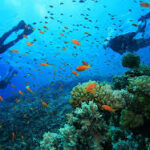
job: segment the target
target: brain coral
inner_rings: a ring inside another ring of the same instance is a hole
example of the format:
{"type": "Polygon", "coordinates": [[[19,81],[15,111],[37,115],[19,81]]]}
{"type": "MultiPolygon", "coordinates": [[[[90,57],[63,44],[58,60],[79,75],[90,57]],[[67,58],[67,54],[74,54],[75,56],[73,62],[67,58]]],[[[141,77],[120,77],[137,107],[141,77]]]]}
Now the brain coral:
{"type": "Polygon", "coordinates": [[[104,105],[108,105],[112,107],[112,108],[116,108],[119,109],[124,107],[125,105],[125,101],[131,99],[132,97],[131,93],[130,95],[126,90],[113,90],[111,86],[112,85],[110,85],[106,83],[101,83],[101,84],[97,82],[93,81],[89,81],[82,84],[79,84],[75,87],[73,89],[71,93],[71,95],[70,102],[73,107],[80,107],[82,102],[86,102],[87,103],[91,100],[93,100],[98,106],[100,110],[101,108],[101,106],[104,105]],[[88,85],[95,83],[98,85],[93,89],[95,93],[87,92],[85,89],[88,85]]]}

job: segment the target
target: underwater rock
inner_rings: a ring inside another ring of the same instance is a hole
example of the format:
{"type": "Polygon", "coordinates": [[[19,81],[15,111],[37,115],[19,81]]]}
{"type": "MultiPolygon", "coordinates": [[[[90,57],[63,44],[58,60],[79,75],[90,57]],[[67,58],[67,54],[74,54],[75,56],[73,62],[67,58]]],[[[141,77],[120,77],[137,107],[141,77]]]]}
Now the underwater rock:
{"type": "Polygon", "coordinates": [[[131,96],[127,91],[122,89],[123,90],[113,90],[111,86],[112,85],[110,85],[106,83],[101,83],[101,84],[97,82],[93,81],[89,81],[82,84],[79,83],[77,86],[72,89],[71,94],[70,102],[73,107],[80,107],[82,102],[86,102],[87,103],[91,100],[98,105],[100,111],[102,105],[108,105],[112,107],[113,108],[120,109],[124,107],[125,106],[125,102],[132,98],[132,94],[131,96]],[[95,83],[98,85],[93,89],[94,91],[94,93],[88,92],[85,90],[88,85],[95,83]]]}
{"type": "Polygon", "coordinates": [[[129,54],[123,56],[122,61],[122,66],[129,68],[138,68],[140,64],[140,57],[135,55],[131,53],[127,53],[129,54]]]}
{"type": "Polygon", "coordinates": [[[44,138],[41,142],[41,144],[42,150],[47,150],[48,147],[55,150],[56,147],[54,146],[55,140],[48,140],[51,139],[52,135],[56,135],[54,139],[59,140],[58,136],[61,137],[61,141],[57,142],[57,150],[61,149],[62,150],[81,150],[85,149],[96,150],[103,150],[106,145],[105,144],[110,145],[111,148],[111,143],[108,144],[109,138],[106,134],[107,134],[108,127],[103,119],[103,117],[98,110],[98,106],[92,101],[89,101],[89,105],[84,102],[81,104],[81,108],[77,108],[71,113],[67,115],[67,120],[68,120],[64,127],[59,129],[60,134],[59,135],[55,134],[44,134],[44,138]],[[47,141],[49,142],[44,142],[47,141]]]}

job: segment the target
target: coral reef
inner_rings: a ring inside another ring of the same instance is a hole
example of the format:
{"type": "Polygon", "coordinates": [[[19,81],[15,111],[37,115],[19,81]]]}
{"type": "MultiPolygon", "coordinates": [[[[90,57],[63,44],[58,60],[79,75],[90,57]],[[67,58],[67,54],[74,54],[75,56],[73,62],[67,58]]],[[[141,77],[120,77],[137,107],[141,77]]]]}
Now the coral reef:
{"type": "Polygon", "coordinates": [[[124,107],[125,106],[125,102],[132,98],[132,95],[127,92],[128,91],[121,89],[123,90],[113,90],[111,86],[112,85],[110,85],[106,83],[101,83],[101,84],[97,82],[91,81],[80,84],[80,83],[75,87],[74,87],[71,93],[71,95],[70,102],[73,107],[80,107],[82,102],[86,102],[87,103],[91,100],[97,104],[100,110],[102,105],[108,105],[112,107],[113,108],[120,109],[124,107]],[[88,92],[84,89],[89,85],[93,83],[97,83],[97,85],[94,89],[94,93],[92,93],[88,92]]]}
{"type": "Polygon", "coordinates": [[[127,89],[125,88],[129,85],[128,80],[129,79],[132,77],[136,77],[143,76],[143,75],[150,76],[150,67],[144,64],[139,64],[141,65],[137,68],[131,69],[125,72],[126,73],[120,76],[114,76],[113,79],[113,88],[116,89],[120,89],[118,90],[123,89],[127,89]]]}
{"type": "Polygon", "coordinates": [[[138,68],[140,64],[140,57],[138,56],[133,55],[135,54],[129,53],[128,54],[123,56],[122,60],[122,64],[124,67],[131,68],[138,68]]]}
{"type": "Polygon", "coordinates": [[[55,139],[58,140],[60,139],[59,136],[60,138],[61,136],[61,141],[57,142],[57,149],[72,150],[81,150],[85,149],[96,150],[103,150],[105,146],[106,147],[111,150],[111,144],[107,142],[109,141],[109,136],[107,136],[107,133],[108,127],[105,122],[102,115],[100,113],[97,106],[93,101],[89,101],[89,105],[84,102],[82,103],[81,108],[77,108],[71,113],[67,115],[67,123],[64,127],[59,129],[60,134],[58,135],[59,134],[50,133],[44,134],[44,138],[41,142],[41,146],[42,150],[52,149],[56,150],[55,139]],[[55,138],[53,140],[52,136],[53,137],[55,138]]]}
{"type": "Polygon", "coordinates": [[[141,126],[148,120],[150,120],[150,76],[145,76],[145,75],[143,76],[136,77],[130,78],[128,79],[129,83],[129,84],[127,87],[127,88],[129,92],[134,94],[134,98],[128,103],[126,107],[127,109],[122,110],[121,115],[121,117],[120,124],[125,127],[134,128],[141,126]]]}
{"type": "Polygon", "coordinates": [[[145,96],[150,96],[150,76],[146,76],[144,75],[142,76],[130,78],[128,79],[129,83],[128,90],[130,92],[139,95],[137,96],[142,96],[147,95],[145,96]]]}

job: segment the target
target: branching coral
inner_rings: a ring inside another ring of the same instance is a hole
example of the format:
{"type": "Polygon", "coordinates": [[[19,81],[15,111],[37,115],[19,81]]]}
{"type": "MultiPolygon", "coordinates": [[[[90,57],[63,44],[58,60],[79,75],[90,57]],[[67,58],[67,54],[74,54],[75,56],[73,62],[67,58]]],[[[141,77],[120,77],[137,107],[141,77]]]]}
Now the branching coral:
{"type": "MultiPolygon", "coordinates": [[[[57,144],[61,143],[62,145],[63,146],[58,146],[63,150],[81,150],[85,149],[98,150],[103,150],[104,146],[109,143],[105,143],[108,142],[108,136],[106,135],[108,127],[107,126],[100,113],[96,104],[91,101],[88,103],[90,104],[82,103],[81,108],[76,108],[72,113],[67,115],[67,120],[68,118],[67,124],[62,128],[59,129],[60,133],[59,137],[61,137],[61,142],[58,143],[57,144]]],[[[52,134],[49,134],[45,135],[43,141],[42,143],[41,141],[41,148],[43,145],[43,143],[47,144],[44,146],[47,148],[49,145],[49,150],[51,147],[51,145],[54,145],[54,140],[49,140],[49,144],[45,142],[48,139],[52,137],[52,134]],[[46,140],[46,135],[47,137],[47,139],[46,140]]],[[[47,150],[47,149],[43,149],[43,150],[47,150]]],[[[58,139],[60,138],[55,138],[58,139]]]]}
{"type": "Polygon", "coordinates": [[[85,89],[87,86],[93,83],[94,83],[94,81],[90,81],[82,84],[79,84],[75,87],[73,89],[71,93],[72,97],[71,96],[70,102],[73,107],[77,107],[81,106],[81,103],[84,102],[88,103],[91,99],[92,100],[98,105],[99,109],[101,109],[101,106],[104,105],[108,105],[112,107],[112,108],[116,108],[119,109],[124,107],[125,105],[125,101],[127,101],[131,99],[132,97],[131,93],[130,95],[126,90],[113,90],[111,86],[112,85],[110,85],[106,83],[101,83],[103,84],[97,83],[97,85],[94,89],[94,93],[87,92],[85,89]]]}

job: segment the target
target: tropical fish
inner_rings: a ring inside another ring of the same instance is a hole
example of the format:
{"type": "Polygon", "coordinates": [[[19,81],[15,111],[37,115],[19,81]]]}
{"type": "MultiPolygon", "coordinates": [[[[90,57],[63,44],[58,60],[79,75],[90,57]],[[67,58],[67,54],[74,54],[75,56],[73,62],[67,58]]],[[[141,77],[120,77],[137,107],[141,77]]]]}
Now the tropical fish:
{"type": "Polygon", "coordinates": [[[3,101],[2,95],[1,97],[0,95],[0,100],[3,101]]]}
{"type": "Polygon", "coordinates": [[[113,112],[115,112],[115,109],[112,108],[108,105],[102,105],[102,109],[103,108],[108,111],[113,112]]]}
{"type": "Polygon", "coordinates": [[[27,35],[24,34],[23,36],[24,38],[28,38],[27,35]]]}
{"type": "Polygon", "coordinates": [[[150,4],[145,2],[143,2],[139,4],[141,5],[139,6],[146,7],[150,7],[150,4]]]}
{"type": "Polygon", "coordinates": [[[87,63],[88,62],[83,61],[81,62],[86,66],[90,65],[87,63]]]}
{"type": "Polygon", "coordinates": [[[43,34],[44,34],[44,32],[40,30],[40,33],[43,34]]]}
{"type": "Polygon", "coordinates": [[[62,33],[59,34],[62,36],[64,36],[64,34],[62,33]]]}
{"type": "Polygon", "coordinates": [[[81,43],[80,42],[76,40],[72,40],[72,43],[76,45],[81,45],[81,43]]]}
{"type": "Polygon", "coordinates": [[[33,43],[29,42],[27,42],[26,45],[29,46],[33,46],[33,43]]]}
{"type": "Polygon", "coordinates": [[[28,85],[27,87],[26,85],[26,89],[30,92],[33,93],[33,92],[28,85]]]}
{"type": "Polygon", "coordinates": [[[68,27],[66,26],[63,28],[68,29],[68,27]]]}
{"type": "Polygon", "coordinates": [[[19,51],[15,49],[16,50],[10,50],[11,53],[19,53],[19,51]]]}
{"type": "Polygon", "coordinates": [[[22,91],[20,90],[19,89],[19,94],[23,95],[22,91]]]}
{"type": "Polygon", "coordinates": [[[63,51],[64,49],[64,51],[68,49],[64,48],[62,48],[63,51]]]}
{"type": "Polygon", "coordinates": [[[84,32],[86,34],[90,34],[88,32],[84,32]]]}
{"type": "Polygon", "coordinates": [[[75,75],[79,75],[77,72],[73,71],[71,72],[75,75]]]}
{"type": "Polygon", "coordinates": [[[78,71],[83,71],[89,69],[87,68],[91,68],[89,64],[88,66],[79,66],[75,69],[78,71]]]}
{"type": "Polygon", "coordinates": [[[48,27],[46,26],[43,27],[48,30],[48,27]]]}
{"type": "Polygon", "coordinates": [[[15,85],[13,84],[10,86],[15,87],[15,85]]]}
{"type": "Polygon", "coordinates": [[[44,66],[48,66],[50,64],[46,63],[40,63],[40,65],[44,66]]]}
{"type": "Polygon", "coordinates": [[[97,83],[93,83],[89,85],[84,89],[88,92],[94,93],[93,89],[97,86],[97,83]]]}
{"type": "Polygon", "coordinates": [[[48,107],[47,103],[46,102],[42,102],[42,104],[44,107],[48,107]]]}

